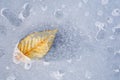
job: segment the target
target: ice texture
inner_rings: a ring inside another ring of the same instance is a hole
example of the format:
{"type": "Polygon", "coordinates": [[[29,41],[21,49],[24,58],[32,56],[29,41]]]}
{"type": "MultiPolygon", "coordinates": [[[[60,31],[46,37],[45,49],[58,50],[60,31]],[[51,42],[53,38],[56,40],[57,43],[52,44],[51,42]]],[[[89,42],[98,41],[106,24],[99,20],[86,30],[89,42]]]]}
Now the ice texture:
{"type": "Polygon", "coordinates": [[[0,0],[0,80],[120,80],[120,0],[0,0]],[[58,29],[54,42],[50,50],[46,56],[42,59],[36,60],[31,64],[33,65],[28,64],[24,65],[23,63],[17,64],[13,63],[13,53],[15,49],[16,45],[20,40],[30,33],[38,31],[49,30],[53,29],[58,29]]]}

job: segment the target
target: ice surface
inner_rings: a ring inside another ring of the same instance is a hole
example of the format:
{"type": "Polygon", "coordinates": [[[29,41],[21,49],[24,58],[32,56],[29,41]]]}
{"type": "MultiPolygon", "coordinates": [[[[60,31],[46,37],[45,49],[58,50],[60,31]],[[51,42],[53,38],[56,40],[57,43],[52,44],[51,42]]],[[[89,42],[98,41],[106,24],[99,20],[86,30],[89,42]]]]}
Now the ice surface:
{"type": "Polygon", "coordinates": [[[22,22],[22,20],[18,18],[16,14],[15,14],[11,11],[8,9],[3,9],[5,8],[1,9],[1,12],[2,16],[6,17],[11,24],[15,26],[20,26],[20,25],[22,22]]]}
{"type": "Polygon", "coordinates": [[[40,80],[38,79],[45,80],[120,80],[120,0],[0,0],[0,57],[0,80],[40,80]],[[39,60],[34,61],[31,65],[24,65],[24,63],[18,64],[13,63],[13,53],[17,43],[24,37],[28,34],[32,32],[54,29],[55,28],[59,29],[58,30],[53,46],[45,57],[39,60]],[[27,71],[23,66],[28,69],[27,71]]]}
{"type": "Polygon", "coordinates": [[[0,35],[4,35],[5,36],[7,32],[6,26],[2,25],[0,25],[0,35]]]}
{"type": "Polygon", "coordinates": [[[0,58],[5,55],[5,52],[3,48],[0,48],[0,58]]]}

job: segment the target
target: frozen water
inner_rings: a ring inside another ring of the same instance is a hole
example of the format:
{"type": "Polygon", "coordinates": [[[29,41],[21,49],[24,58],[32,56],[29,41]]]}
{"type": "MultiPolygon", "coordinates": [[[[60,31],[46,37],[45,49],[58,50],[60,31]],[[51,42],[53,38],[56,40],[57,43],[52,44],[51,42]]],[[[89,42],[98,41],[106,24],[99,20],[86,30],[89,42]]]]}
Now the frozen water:
{"type": "Polygon", "coordinates": [[[64,15],[63,11],[61,9],[57,9],[54,13],[54,16],[57,18],[62,18],[64,15]]]}
{"type": "Polygon", "coordinates": [[[78,7],[81,8],[83,4],[82,2],[79,2],[78,7]]]}
{"type": "Polygon", "coordinates": [[[17,15],[8,9],[4,9],[4,7],[1,11],[1,14],[8,19],[8,20],[12,25],[16,26],[20,26],[22,22],[22,20],[17,17],[17,15]]]}
{"type": "Polygon", "coordinates": [[[99,30],[104,30],[105,24],[101,22],[97,21],[96,23],[95,21],[95,26],[98,27],[99,30]]]}
{"type": "Polygon", "coordinates": [[[101,4],[104,5],[108,4],[109,2],[109,0],[101,0],[101,4]]]}
{"type": "Polygon", "coordinates": [[[92,73],[90,71],[86,71],[85,76],[87,79],[91,79],[92,77],[92,73]]]}
{"type": "Polygon", "coordinates": [[[110,16],[109,18],[108,16],[107,21],[109,24],[113,23],[113,20],[110,16]]]}
{"type": "Polygon", "coordinates": [[[97,13],[98,16],[102,16],[103,15],[103,11],[101,10],[100,9],[97,13]]]}
{"type": "Polygon", "coordinates": [[[22,9],[24,9],[22,13],[23,13],[23,17],[25,17],[25,18],[29,16],[30,15],[31,5],[29,3],[25,3],[27,4],[24,4],[24,8],[22,9]]]}
{"type": "Polygon", "coordinates": [[[18,17],[23,20],[24,19],[30,16],[31,8],[32,7],[29,3],[25,3],[23,6],[23,8],[18,17]]]}
{"type": "Polygon", "coordinates": [[[16,79],[15,75],[11,74],[7,77],[7,79],[5,80],[16,80],[16,79]]]}
{"type": "Polygon", "coordinates": [[[56,72],[52,72],[51,77],[55,78],[57,80],[62,80],[62,78],[64,75],[64,73],[60,71],[54,71],[56,72]]]}
{"type": "Polygon", "coordinates": [[[0,80],[40,80],[38,79],[47,80],[120,80],[120,24],[120,0],[0,0],[0,11],[1,9],[0,18],[0,80]],[[26,64],[23,63],[15,64],[20,62],[14,58],[16,54],[13,55],[15,48],[17,43],[28,34],[32,32],[47,30],[51,30],[52,29],[58,29],[57,35],[51,48],[47,55],[43,58],[39,60],[35,60],[32,64],[25,60],[26,64]],[[13,59],[14,61],[16,63],[13,63],[13,59]]]}
{"type": "Polygon", "coordinates": [[[104,30],[100,30],[100,32],[99,30],[96,36],[96,37],[98,40],[106,38],[105,37],[105,31],[104,30]]]}
{"type": "Polygon", "coordinates": [[[81,0],[84,2],[82,3],[86,3],[90,0],[81,0]]]}
{"type": "Polygon", "coordinates": [[[2,25],[0,25],[0,35],[6,35],[7,31],[6,26],[2,25]]]}
{"type": "Polygon", "coordinates": [[[0,58],[5,55],[5,52],[3,48],[0,48],[0,58]]]}

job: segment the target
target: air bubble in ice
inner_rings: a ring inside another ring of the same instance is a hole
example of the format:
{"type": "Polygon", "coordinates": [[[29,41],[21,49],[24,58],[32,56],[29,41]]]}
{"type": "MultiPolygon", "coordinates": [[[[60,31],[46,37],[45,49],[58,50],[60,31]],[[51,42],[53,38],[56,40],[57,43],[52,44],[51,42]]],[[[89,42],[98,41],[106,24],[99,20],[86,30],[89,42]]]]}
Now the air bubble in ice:
{"type": "Polygon", "coordinates": [[[117,8],[113,10],[112,13],[113,16],[120,16],[120,9],[117,8]]]}
{"type": "Polygon", "coordinates": [[[11,11],[8,9],[2,9],[1,12],[2,15],[7,18],[7,19],[12,25],[16,26],[20,26],[22,22],[22,20],[18,18],[16,14],[15,14],[11,11]]]}
{"type": "Polygon", "coordinates": [[[113,20],[110,16],[109,18],[108,16],[107,21],[109,24],[113,23],[113,20]]]}
{"type": "Polygon", "coordinates": [[[64,16],[64,12],[60,9],[58,9],[54,12],[54,16],[57,18],[62,18],[64,16]]]}
{"type": "Polygon", "coordinates": [[[24,15],[22,16],[26,18],[30,15],[31,5],[29,3],[25,3],[27,4],[24,4],[24,9],[22,13],[24,15]]]}
{"type": "Polygon", "coordinates": [[[104,5],[108,4],[109,2],[109,0],[101,0],[101,4],[104,5]]]}
{"type": "Polygon", "coordinates": [[[104,30],[100,30],[97,32],[96,39],[99,40],[106,38],[105,37],[105,31],[104,30]]]}
{"type": "Polygon", "coordinates": [[[30,16],[31,6],[29,3],[25,3],[23,7],[23,10],[20,12],[19,17],[19,18],[23,20],[28,17],[30,16]]]}

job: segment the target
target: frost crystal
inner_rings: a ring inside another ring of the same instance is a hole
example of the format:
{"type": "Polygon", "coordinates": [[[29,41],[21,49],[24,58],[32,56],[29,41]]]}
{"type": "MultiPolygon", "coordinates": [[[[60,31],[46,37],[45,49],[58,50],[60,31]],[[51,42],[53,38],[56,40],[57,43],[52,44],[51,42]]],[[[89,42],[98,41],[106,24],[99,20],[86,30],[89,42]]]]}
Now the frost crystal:
{"type": "Polygon", "coordinates": [[[113,20],[110,16],[109,18],[108,16],[107,21],[109,24],[113,23],[113,20]]]}
{"type": "Polygon", "coordinates": [[[117,8],[113,10],[112,13],[113,16],[120,16],[120,9],[117,8]]]}
{"type": "Polygon", "coordinates": [[[99,30],[104,30],[105,24],[101,22],[97,21],[96,23],[95,21],[95,26],[98,27],[99,30]]]}
{"type": "Polygon", "coordinates": [[[64,75],[65,74],[59,71],[55,71],[57,72],[52,72],[51,76],[57,80],[61,80],[64,75]]]}

